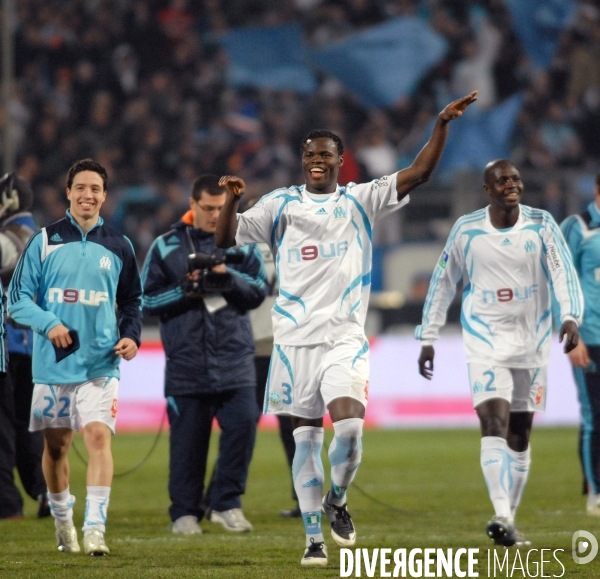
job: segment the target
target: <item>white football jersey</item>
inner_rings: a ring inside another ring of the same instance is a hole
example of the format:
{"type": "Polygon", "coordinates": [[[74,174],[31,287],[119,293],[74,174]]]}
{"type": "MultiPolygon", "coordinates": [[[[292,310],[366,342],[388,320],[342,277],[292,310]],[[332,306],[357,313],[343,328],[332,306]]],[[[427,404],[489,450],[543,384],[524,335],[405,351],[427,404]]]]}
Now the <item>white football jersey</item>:
{"type": "Polygon", "coordinates": [[[425,345],[432,345],[439,335],[439,329],[445,322],[447,309],[454,296],[456,284],[462,279],[464,289],[463,293],[461,319],[465,349],[469,362],[481,362],[512,368],[527,368],[543,366],[548,362],[552,329],[551,294],[553,289],[560,308],[560,320],[573,319],[579,325],[582,319],[584,303],[579,283],[568,248],[557,224],[548,212],[522,205],[515,225],[507,230],[498,230],[491,224],[488,207],[462,217],[455,223],[433,275],[424,307],[422,324],[416,328],[415,335],[425,345]]]}
{"type": "Polygon", "coordinates": [[[372,228],[377,217],[399,208],[408,202],[408,196],[397,201],[396,174],[363,184],[351,183],[344,187],[338,186],[335,192],[322,198],[307,193],[304,185],[278,189],[264,196],[251,209],[239,215],[236,236],[236,246],[252,243],[267,242],[272,250],[279,284],[279,294],[272,310],[272,317],[275,343],[285,345],[310,345],[336,340],[348,335],[363,334],[371,282],[372,252],[372,228]]]}

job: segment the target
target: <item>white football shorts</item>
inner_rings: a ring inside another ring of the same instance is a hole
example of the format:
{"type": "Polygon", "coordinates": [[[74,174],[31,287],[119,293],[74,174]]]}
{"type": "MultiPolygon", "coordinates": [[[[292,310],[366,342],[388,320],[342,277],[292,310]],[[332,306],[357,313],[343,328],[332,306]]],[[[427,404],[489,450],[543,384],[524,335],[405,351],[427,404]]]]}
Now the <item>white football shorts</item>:
{"type": "Polygon", "coordinates": [[[78,431],[81,426],[85,427],[89,422],[100,422],[106,424],[114,435],[116,422],[118,399],[118,378],[95,378],[83,383],[58,385],[38,384],[34,386],[29,430],[34,431],[50,428],[67,428],[78,431]]]}
{"type": "Polygon", "coordinates": [[[469,363],[468,368],[470,385],[474,408],[488,399],[501,398],[506,400],[511,404],[510,408],[511,412],[545,412],[547,388],[547,366],[528,369],[514,369],[477,363],[469,363]]]}
{"type": "Polygon", "coordinates": [[[264,414],[283,414],[312,419],[321,418],[326,414],[328,404],[337,397],[352,397],[367,407],[369,363],[368,354],[369,346],[367,338],[360,335],[354,335],[339,340],[310,346],[300,346],[274,345],[265,393],[264,414]]]}

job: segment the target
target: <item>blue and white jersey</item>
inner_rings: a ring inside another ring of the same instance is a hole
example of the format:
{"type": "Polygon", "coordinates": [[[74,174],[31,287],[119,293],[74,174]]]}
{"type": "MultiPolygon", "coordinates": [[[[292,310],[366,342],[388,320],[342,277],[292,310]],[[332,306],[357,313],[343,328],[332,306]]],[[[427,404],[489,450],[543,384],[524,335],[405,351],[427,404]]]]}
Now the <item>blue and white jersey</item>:
{"type": "Polygon", "coordinates": [[[493,365],[515,368],[530,368],[545,365],[549,357],[552,327],[551,294],[553,287],[560,309],[560,320],[572,319],[581,324],[584,304],[581,290],[568,248],[557,224],[548,212],[521,205],[518,220],[512,228],[501,230],[491,225],[488,207],[461,217],[455,224],[433,274],[423,312],[423,323],[416,328],[415,335],[425,345],[432,345],[439,335],[439,329],[445,322],[447,309],[454,296],[456,285],[461,279],[464,287],[461,317],[465,349],[469,362],[483,362],[493,365]]]}
{"type": "Polygon", "coordinates": [[[273,254],[279,285],[279,293],[272,310],[272,317],[275,343],[296,346],[324,343],[354,334],[363,334],[370,290],[372,261],[372,229],[377,216],[399,208],[408,202],[408,197],[397,201],[396,174],[364,184],[351,183],[344,187],[339,186],[331,195],[308,194],[304,185],[278,189],[264,196],[251,209],[239,215],[236,239],[238,245],[265,242],[269,245],[273,254]]]}
{"type": "Polygon", "coordinates": [[[141,284],[133,249],[129,240],[119,233],[103,224],[103,219],[85,235],[67,210],[67,217],[43,229],[32,237],[18,263],[8,290],[8,306],[11,317],[19,323],[31,327],[34,332],[33,347],[33,378],[35,383],[56,384],[78,383],[101,377],[119,377],[119,357],[115,355],[113,348],[121,338],[129,337],[139,345],[141,329],[141,284]],[[80,339],[80,349],[57,363],[53,346],[46,334],[59,323],[77,331],[80,339]]]}
{"type": "Polygon", "coordinates": [[[566,218],[561,224],[561,229],[571,252],[575,267],[578,273],[586,303],[584,316],[580,331],[581,338],[586,345],[600,346],[600,211],[593,201],[587,208],[587,215],[573,215],[566,218]]]}

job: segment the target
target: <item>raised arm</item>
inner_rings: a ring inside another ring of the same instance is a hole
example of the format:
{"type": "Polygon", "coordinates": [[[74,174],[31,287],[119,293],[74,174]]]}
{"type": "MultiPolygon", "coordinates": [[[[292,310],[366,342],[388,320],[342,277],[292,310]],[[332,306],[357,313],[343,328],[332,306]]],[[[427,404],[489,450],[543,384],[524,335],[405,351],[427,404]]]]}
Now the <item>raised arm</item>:
{"type": "Polygon", "coordinates": [[[440,160],[445,144],[448,133],[449,123],[453,120],[461,116],[466,108],[477,100],[477,90],[468,95],[449,104],[439,114],[431,137],[410,166],[398,172],[396,188],[399,200],[406,196],[409,192],[419,185],[427,181],[440,160]]]}
{"type": "Polygon", "coordinates": [[[228,248],[235,245],[235,238],[237,227],[237,213],[241,196],[244,192],[245,186],[244,180],[238,177],[232,176],[222,176],[219,182],[219,185],[226,188],[228,192],[225,203],[218,217],[215,234],[215,242],[218,248],[228,248]]]}

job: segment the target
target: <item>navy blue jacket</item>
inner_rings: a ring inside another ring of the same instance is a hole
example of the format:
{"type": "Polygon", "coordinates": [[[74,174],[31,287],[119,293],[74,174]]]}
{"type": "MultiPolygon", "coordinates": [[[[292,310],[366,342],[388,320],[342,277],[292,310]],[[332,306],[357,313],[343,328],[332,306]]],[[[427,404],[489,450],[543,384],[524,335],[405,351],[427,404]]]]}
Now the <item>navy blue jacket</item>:
{"type": "Polygon", "coordinates": [[[214,235],[195,228],[180,221],[168,232],[156,239],[149,251],[142,272],[145,312],[160,317],[161,338],[166,353],[165,396],[208,394],[235,388],[255,387],[254,344],[248,310],[258,307],[263,301],[268,291],[262,254],[254,244],[242,248],[245,256],[241,264],[227,265],[227,271],[233,275],[234,288],[221,294],[228,305],[212,313],[206,309],[203,299],[186,297],[180,283],[188,270],[188,255],[193,252],[185,229],[190,233],[195,251],[208,254],[225,253],[215,247],[214,235]]]}

